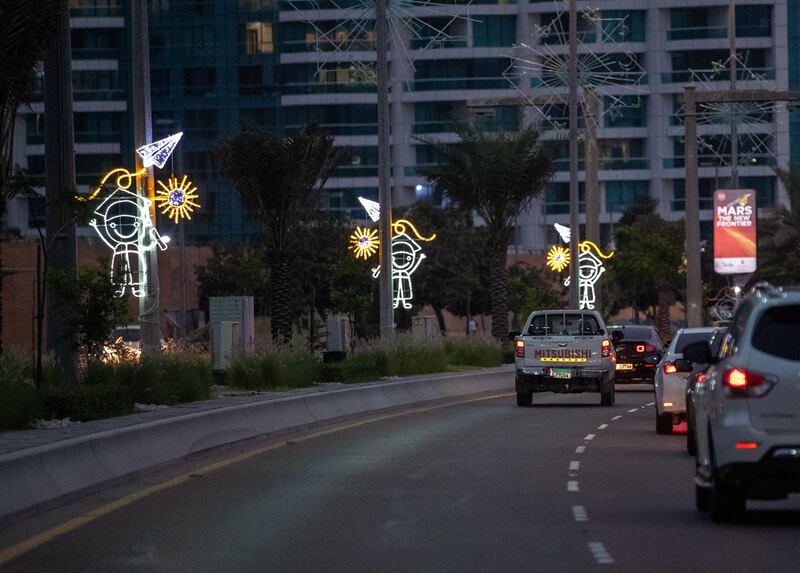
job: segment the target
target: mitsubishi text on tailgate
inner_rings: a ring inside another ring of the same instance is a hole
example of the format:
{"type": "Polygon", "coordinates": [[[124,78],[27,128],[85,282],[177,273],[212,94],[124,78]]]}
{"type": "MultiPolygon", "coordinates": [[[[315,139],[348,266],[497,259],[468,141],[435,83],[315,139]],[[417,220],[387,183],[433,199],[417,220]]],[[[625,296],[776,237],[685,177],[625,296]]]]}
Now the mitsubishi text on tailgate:
{"type": "Polygon", "coordinates": [[[528,318],[521,333],[515,337],[515,357],[517,405],[522,406],[532,406],[532,393],[548,391],[562,393],[600,392],[602,406],[611,406],[614,402],[615,355],[608,332],[600,314],[594,311],[545,310],[533,312],[528,318]]]}

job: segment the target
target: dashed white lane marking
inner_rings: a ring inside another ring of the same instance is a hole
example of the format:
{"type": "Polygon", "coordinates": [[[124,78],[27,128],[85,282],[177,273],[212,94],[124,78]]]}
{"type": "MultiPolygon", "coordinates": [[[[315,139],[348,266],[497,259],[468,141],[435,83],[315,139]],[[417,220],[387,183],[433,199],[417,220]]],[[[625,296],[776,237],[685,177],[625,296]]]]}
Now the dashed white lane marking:
{"type": "Polygon", "coordinates": [[[572,506],[573,515],[576,522],[588,522],[588,516],[585,507],[580,505],[572,506]]]}
{"type": "Polygon", "coordinates": [[[569,480],[567,483],[567,491],[572,492],[578,492],[579,490],[579,482],[576,480],[569,480]]]}
{"type": "Polygon", "coordinates": [[[624,416],[620,415],[618,415],[614,417],[613,416],[612,421],[614,421],[620,419],[624,416]]]}
{"type": "Polygon", "coordinates": [[[638,408],[634,408],[627,411],[630,413],[634,413],[638,411],[638,408]]]}
{"type": "Polygon", "coordinates": [[[576,471],[580,469],[580,461],[570,461],[569,466],[569,470],[574,471],[576,471]]]}
{"type": "Polygon", "coordinates": [[[579,454],[583,454],[585,452],[586,448],[586,446],[577,446],[575,452],[575,453],[579,454]]]}
{"type": "Polygon", "coordinates": [[[649,402],[651,403],[647,403],[646,406],[653,406],[656,404],[653,402],[649,402]]]}
{"type": "Polygon", "coordinates": [[[589,434],[583,439],[587,441],[594,439],[595,438],[595,434],[589,434]]]}
{"type": "Polygon", "coordinates": [[[596,429],[600,430],[604,430],[608,428],[608,424],[602,424],[596,429]]]}
{"type": "Polygon", "coordinates": [[[595,560],[599,564],[612,564],[616,562],[605,547],[603,543],[599,542],[589,542],[588,547],[592,554],[595,560]]]}

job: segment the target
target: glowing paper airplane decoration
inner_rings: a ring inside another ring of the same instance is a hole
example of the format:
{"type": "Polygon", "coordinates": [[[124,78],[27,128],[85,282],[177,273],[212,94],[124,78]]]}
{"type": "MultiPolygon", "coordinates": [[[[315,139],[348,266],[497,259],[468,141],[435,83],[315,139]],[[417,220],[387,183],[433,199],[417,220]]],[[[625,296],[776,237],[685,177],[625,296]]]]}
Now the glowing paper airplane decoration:
{"type": "Polygon", "coordinates": [[[359,201],[365,209],[369,217],[373,222],[377,222],[380,218],[380,204],[376,202],[359,196],[358,199],[359,201]]]}
{"type": "Polygon", "coordinates": [[[571,231],[569,227],[555,223],[554,222],[554,226],[560,237],[564,243],[569,243],[571,238],[571,231]]]}
{"type": "Polygon", "coordinates": [[[182,131],[168,137],[145,145],[137,149],[137,153],[142,157],[144,167],[149,167],[155,164],[159,169],[163,168],[169,158],[183,135],[182,131]]]}

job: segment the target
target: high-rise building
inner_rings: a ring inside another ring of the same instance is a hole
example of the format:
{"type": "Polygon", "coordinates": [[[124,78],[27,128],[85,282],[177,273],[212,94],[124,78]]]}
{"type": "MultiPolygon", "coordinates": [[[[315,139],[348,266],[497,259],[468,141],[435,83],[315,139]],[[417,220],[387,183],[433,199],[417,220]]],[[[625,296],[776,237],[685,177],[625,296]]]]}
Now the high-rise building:
{"type": "MultiPolygon", "coordinates": [[[[213,243],[243,241],[255,232],[229,182],[216,171],[213,143],[249,125],[287,132],[307,123],[318,123],[336,136],[336,144],[347,148],[347,158],[327,184],[322,206],[345,216],[364,218],[357,196],[377,199],[377,136],[376,97],[373,75],[375,38],[370,26],[348,20],[354,0],[151,0],[150,35],[154,134],[158,137],[182,130],[185,134],[171,166],[188,175],[200,190],[203,207],[185,229],[190,242],[213,243]]],[[[680,0],[616,0],[613,4],[578,2],[579,8],[597,7],[595,24],[580,24],[581,40],[593,51],[624,54],[644,70],[628,105],[601,116],[598,128],[602,231],[606,237],[624,210],[646,195],[658,199],[660,214],[673,220],[684,216],[683,129],[676,117],[679,95],[689,80],[704,80],[698,89],[728,89],[731,76],[719,66],[728,58],[728,0],[699,0],[690,6],[680,0]],[[604,30],[603,20],[625,23],[604,30]]],[[[395,206],[433,198],[436,194],[416,170],[433,160],[427,141],[456,141],[452,121],[470,115],[497,129],[516,129],[532,115],[507,99],[537,94],[535,81],[511,86],[508,71],[513,45],[534,42],[532,35],[554,21],[565,5],[557,1],[476,0],[469,4],[458,1],[426,12],[415,28],[397,26],[393,49],[391,97],[393,195],[395,206]]],[[[83,186],[92,183],[109,167],[133,163],[131,118],[129,0],[72,0],[73,64],[78,180],[83,186]]],[[[800,89],[800,0],[751,0],[736,5],[737,88],[800,89]]],[[[756,189],[762,208],[789,201],[775,174],[775,167],[800,166],[800,120],[781,103],[773,109],[754,110],[739,129],[739,186],[756,189]]],[[[558,170],[543,194],[520,220],[514,239],[519,249],[541,251],[553,241],[552,222],[568,222],[568,169],[566,141],[556,145],[558,170]]],[[[710,232],[712,190],[729,184],[731,152],[728,123],[701,125],[699,182],[703,233],[710,232]]],[[[17,163],[35,174],[44,173],[42,105],[20,110],[24,120],[18,134],[17,163]]],[[[18,201],[8,221],[25,232],[31,222],[27,204],[18,201]]],[[[556,36],[545,41],[554,54],[567,52],[556,36]]],[[[551,105],[551,117],[565,111],[551,105]]]]}

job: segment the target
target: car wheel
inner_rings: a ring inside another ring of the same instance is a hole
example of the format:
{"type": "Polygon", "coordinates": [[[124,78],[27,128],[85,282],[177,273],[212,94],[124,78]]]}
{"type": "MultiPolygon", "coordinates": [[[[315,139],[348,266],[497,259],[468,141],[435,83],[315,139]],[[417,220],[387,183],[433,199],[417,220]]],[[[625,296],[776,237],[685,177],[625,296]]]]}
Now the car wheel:
{"type": "Polygon", "coordinates": [[[532,392],[517,392],[517,406],[522,407],[532,407],[532,392]]]}
{"type": "Polygon", "coordinates": [[[601,392],[601,399],[600,406],[613,406],[615,402],[615,392],[612,388],[612,390],[608,392],[601,392]]]}
{"type": "Polygon", "coordinates": [[[666,435],[671,434],[673,429],[672,416],[669,412],[665,412],[660,414],[656,414],[656,434],[666,435]]]}
{"type": "Polygon", "coordinates": [[[690,456],[696,456],[697,454],[696,434],[693,426],[691,422],[687,422],[687,450],[690,456]]]}
{"type": "Polygon", "coordinates": [[[711,517],[714,522],[719,523],[737,521],[743,517],[746,509],[746,497],[742,489],[720,478],[716,471],[710,492],[710,507],[711,517]]]}
{"type": "Polygon", "coordinates": [[[699,511],[708,512],[711,508],[711,489],[706,487],[702,487],[696,484],[695,485],[695,501],[696,507],[699,511]]]}

